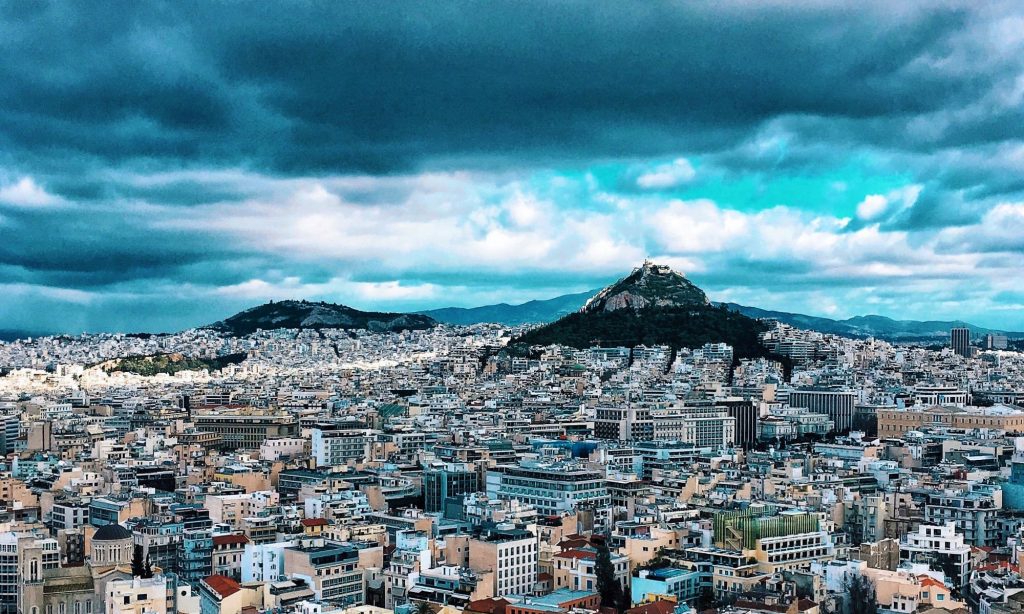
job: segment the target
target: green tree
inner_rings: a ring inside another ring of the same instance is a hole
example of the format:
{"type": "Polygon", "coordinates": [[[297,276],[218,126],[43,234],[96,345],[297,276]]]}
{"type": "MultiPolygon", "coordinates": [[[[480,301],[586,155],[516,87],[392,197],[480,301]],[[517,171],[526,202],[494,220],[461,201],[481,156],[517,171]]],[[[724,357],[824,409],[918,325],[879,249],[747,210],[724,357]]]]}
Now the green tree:
{"type": "Polygon", "coordinates": [[[836,601],[830,610],[836,614],[878,614],[878,608],[875,588],[871,580],[859,574],[847,573],[843,583],[843,594],[837,597],[836,601]]]}
{"type": "Polygon", "coordinates": [[[712,588],[706,585],[701,591],[701,592],[697,599],[696,610],[700,612],[717,607],[718,603],[712,588]]]}
{"type": "Polygon", "coordinates": [[[414,610],[415,614],[433,614],[433,609],[429,601],[419,601],[414,610]]]}
{"type": "Polygon", "coordinates": [[[144,570],[143,549],[141,545],[135,544],[133,551],[133,555],[131,565],[132,575],[136,577],[142,577],[144,570]]]}
{"type": "Polygon", "coordinates": [[[597,546],[597,552],[595,562],[595,572],[598,591],[601,597],[601,607],[621,608],[626,599],[624,592],[616,577],[610,551],[606,541],[602,540],[597,546]]]}
{"type": "Polygon", "coordinates": [[[136,544],[133,550],[133,554],[131,564],[132,576],[139,577],[145,579],[152,578],[154,574],[152,569],[152,565],[149,557],[143,555],[143,549],[141,545],[136,544]]]}

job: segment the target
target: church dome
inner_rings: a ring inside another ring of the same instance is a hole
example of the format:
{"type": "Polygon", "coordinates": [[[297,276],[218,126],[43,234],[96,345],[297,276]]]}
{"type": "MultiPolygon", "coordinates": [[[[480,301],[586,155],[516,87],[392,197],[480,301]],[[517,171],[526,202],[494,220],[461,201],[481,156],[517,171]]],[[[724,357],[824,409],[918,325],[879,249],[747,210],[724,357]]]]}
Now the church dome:
{"type": "Polygon", "coordinates": [[[93,541],[119,541],[127,539],[132,539],[133,535],[130,531],[121,525],[116,523],[106,525],[99,528],[93,535],[93,541]]]}

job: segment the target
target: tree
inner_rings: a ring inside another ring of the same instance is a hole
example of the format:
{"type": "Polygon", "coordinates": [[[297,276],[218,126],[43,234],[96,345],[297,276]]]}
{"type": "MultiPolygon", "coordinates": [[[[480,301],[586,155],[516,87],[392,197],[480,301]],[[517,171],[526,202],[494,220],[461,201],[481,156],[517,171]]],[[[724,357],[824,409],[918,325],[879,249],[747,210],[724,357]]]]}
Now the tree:
{"type": "Polygon", "coordinates": [[[141,545],[135,544],[133,551],[133,555],[131,565],[132,576],[139,577],[145,579],[152,578],[154,574],[152,569],[152,565],[149,557],[143,555],[143,549],[141,545]]]}
{"type": "Polygon", "coordinates": [[[959,566],[951,557],[945,556],[941,556],[930,562],[929,568],[936,571],[941,571],[944,575],[946,581],[951,587],[952,596],[956,598],[960,598],[960,587],[956,584],[962,580],[962,571],[959,566]]]}
{"type": "Polygon", "coordinates": [[[839,596],[831,611],[837,614],[877,614],[878,609],[874,584],[867,577],[853,573],[847,573],[843,583],[843,594],[839,596]]]}
{"type": "Polygon", "coordinates": [[[415,614],[433,614],[433,609],[429,601],[419,601],[414,610],[415,614]]]}
{"type": "Polygon", "coordinates": [[[135,544],[133,551],[133,555],[131,565],[132,575],[136,577],[141,577],[145,571],[145,565],[143,555],[143,547],[139,544],[135,544]]]}
{"type": "Polygon", "coordinates": [[[601,607],[620,608],[626,600],[621,586],[615,576],[615,572],[607,542],[603,540],[597,544],[597,553],[595,561],[595,572],[598,592],[601,594],[601,607]]]}
{"type": "Polygon", "coordinates": [[[713,590],[710,586],[705,586],[698,597],[696,606],[696,610],[700,612],[717,607],[718,603],[713,590]]]}

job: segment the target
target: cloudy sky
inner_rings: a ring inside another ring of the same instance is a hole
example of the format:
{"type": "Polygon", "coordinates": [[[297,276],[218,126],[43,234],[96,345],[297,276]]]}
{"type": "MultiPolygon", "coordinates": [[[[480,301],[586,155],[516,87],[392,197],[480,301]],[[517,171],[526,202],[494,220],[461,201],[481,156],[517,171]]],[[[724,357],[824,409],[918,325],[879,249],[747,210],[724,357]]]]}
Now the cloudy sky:
{"type": "Polygon", "coordinates": [[[267,299],[318,298],[365,308],[408,309],[523,301],[599,287],[649,258],[676,266],[716,299],[832,317],[877,313],[906,319],[960,318],[995,327],[1024,330],[1024,8],[1014,2],[719,2],[713,3],[515,2],[480,3],[128,2],[121,4],[8,2],[0,4],[0,302],[0,328],[42,331],[171,330],[207,323],[267,299]]]}

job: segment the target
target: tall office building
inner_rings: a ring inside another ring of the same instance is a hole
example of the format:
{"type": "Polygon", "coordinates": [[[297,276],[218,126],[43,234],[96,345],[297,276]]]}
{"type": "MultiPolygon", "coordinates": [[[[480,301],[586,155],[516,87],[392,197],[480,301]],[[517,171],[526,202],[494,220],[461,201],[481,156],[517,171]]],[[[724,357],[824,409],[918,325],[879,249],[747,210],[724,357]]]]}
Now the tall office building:
{"type": "Polygon", "coordinates": [[[958,354],[969,358],[971,354],[970,343],[970,332],[968,328],[959,327],[951,329],[951,348],[958,354]]]}
{"type": "Polygon", "coordinates": [[[830,417],[834,424],[834,429],[840,432],[852,429],[855,410],[856,393],[847,391],[823,390],[793,390],[789,395],[789,406],[805,408],[811,413],[824,414],[830,417]]]}
{"type": "Polygon", "coordinates": [[[986,349],[1007,349],[1008,345],[1008,339],[1007,335],[990,333],[986,335],[985,344],[986,349]]]}
{"type": "Polygon", "coordinates": [[[449,497],[459,497],[478,490],[479,481],[477,472],[468,464],[456,464],[451,463],[438,466],[431,466],[424,470],[423,479],[425,497],[424,512],[444,512],[445,502],[449,497]]]}
{"type": "Polygon", "coordinates": [[[759,408],[754,406],[753,402],[748,400],[727,399],[716,403],[719,407],[724,406],[729,416],[735,420],[735,432],[734,441],[735,445],[748,448],[756,444],[758,435],[758,426],[759,408]]]}

